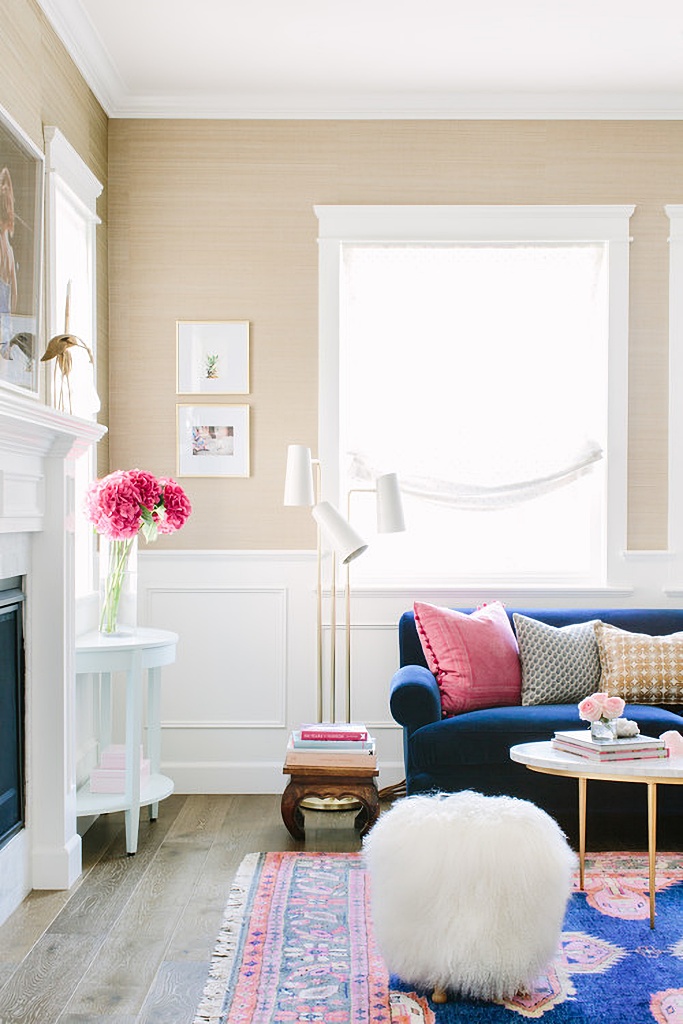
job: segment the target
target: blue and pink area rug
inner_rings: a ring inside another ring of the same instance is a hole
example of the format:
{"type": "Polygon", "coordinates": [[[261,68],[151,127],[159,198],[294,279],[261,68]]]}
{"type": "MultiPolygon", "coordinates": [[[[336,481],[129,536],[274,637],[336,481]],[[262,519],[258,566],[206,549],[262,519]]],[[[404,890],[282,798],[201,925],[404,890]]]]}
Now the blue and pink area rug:
{"type": "Polygon", "coordinates": [[[561,945],[555,958],[527,995],[502,1004],[459,999],[437,1006],[430,1001],[429,995],[389,975],[374,942],[367,877],[360,854],[290,852],[249,855],[242,863],[232,887],[203,1000],[193,1024],[429,1024],[521,1024],[526,1019],[551,1024],[683,1024],[683,854],[657,854],[656,928],[649,929],[647,854],[596,854],[587,856],[585,892],[574,891],[565,919],[561,945]]]}

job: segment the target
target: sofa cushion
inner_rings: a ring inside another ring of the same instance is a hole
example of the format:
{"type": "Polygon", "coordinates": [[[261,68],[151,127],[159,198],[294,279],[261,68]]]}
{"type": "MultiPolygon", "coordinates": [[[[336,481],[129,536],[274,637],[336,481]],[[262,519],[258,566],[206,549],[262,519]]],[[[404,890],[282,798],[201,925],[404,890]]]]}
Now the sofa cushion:
{"type": "Polygon", "coordinates": [[[469,614],[416,601],[414,607],[415,620],[427,663],[436,678],[441,695],[442,709],[445,714],[457,714],[474,709],[519,704],[521,688],[521,672],[517,643],[505,609],[500,602],[493,602],[469,614]]]}
{"type": "Polygon", "coordinates": [[[522,674],[521,704],[527,705],[577,703],[590,694],[599,689],[601,666],[594,626],[595,620],[564,626],[559,628],[515,612],[513,619],[519,650],[522,674]]]}
{"type": "Polygon", "coordinates": [[[601,689],[631,702],[670,704],[683,701],[683,631],[666,636],[652,636],[624,631],[616,627],[599,622],[594,625],[602,669],[601,689]]]}
{"type": "MultiPolygon", "coordinates": [[[[457,768],[462,765],[510,764],[509,751],[511,746],[521,743],[551,739],[556,730],[579,729],[587,724],[580,720],[576,705],[540,705],[532,709],[521,706],[478,710],[424,726],[413,733],[410,740],[411,773],[432,773],[442,776],[454,770],[453,781],[457,789],[457,768]]],[[[667,730],[683,730],[683,720],[676,714],[657,706],[626,705],[624,716],[637,722],[643,734],[658,737],[667,730]]]]}

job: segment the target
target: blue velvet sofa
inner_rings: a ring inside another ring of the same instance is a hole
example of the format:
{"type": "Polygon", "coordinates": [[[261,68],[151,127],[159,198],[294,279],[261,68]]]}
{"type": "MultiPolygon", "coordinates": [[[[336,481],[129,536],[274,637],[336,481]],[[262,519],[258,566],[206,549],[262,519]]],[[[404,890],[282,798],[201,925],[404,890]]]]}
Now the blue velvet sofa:
{"type": "MultiPolygon", "coordinates": [[[[557,729],[585,728],[575,704],[517,705],[470,711],[446,718],[442,717],[440,694],[434,675],[428,670],[412,611],[406,611],[399,620],[399,668],[391,682],[390,705],[393,718],[403,727],[404,753],[407,794],[471,789],[490,795],[505,794],[531,800],[553,815],[571,833],[577,822],[577,782],[534,772],[508,758],[511,745],[551,738],[557,729]]],[[[555,627],[597,619],[625,630],[654,636],[683,631],[683,609],[542,609],[508,608],[507,612],[514,630],[513,613],[517,612],[555,627]]],[[[588,825],[605,816],[646,817],[646,786],[592,781],[588,787],[588,825]]],[[[676,706],[640,705],[627,704],[623,716],[637,721],[643,734],[658,736],[671,728],[683,732],[683,708],[676,706]]],[[[683,785],[658,786],[658,819],[679,816],[683,832],[683,785]]],[[[474,609],[457,609],[469,613],[474,609]]]]}

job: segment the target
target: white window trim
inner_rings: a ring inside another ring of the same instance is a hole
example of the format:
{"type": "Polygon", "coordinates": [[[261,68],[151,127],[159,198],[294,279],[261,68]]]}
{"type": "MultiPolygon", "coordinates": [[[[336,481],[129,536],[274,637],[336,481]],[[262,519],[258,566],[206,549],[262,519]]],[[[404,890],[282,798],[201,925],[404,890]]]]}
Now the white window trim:
{"type": "MultiPolygon", "coordinates": [[[[63,297],[55,296],[56,236],[54,219],[56,191],[59,187],[68,189],[72,198],[81,209],[90,228],[89,247],[94,256],[96,226],[101,223],[96,211],[96,204],[103,187],[59,129],[54,126],[45,126],[44,131],[46,150],[47,218],[46,244],[47,248],[46,301],[48,333],[48,339],[63,330],[63,297]]],[[[93,319],[90,336],[94,340],[97,335],[96,293],[97,289],[95,267],[93,262],[92,285],[92,301],[93,319]]]]}
{"type": "Polygon", "coordinates": [[[322,467],[322,495],[328,501],[339,504],[339,315],[342,243],[358,242],[556,242],[560,241],[606,242],[609,246],[609,301],[607,459],[607,502],[604,545],[604,577],[607,584],[623,582],[623,556],[627,546],[628,368],[630,218],[635,210],[634,204],[576,206],[409,206],[345,206],[315,205],[314,210],[319,222],[319,456],[322,467]]]}
{"type": "Polygon", "coordinates": [[[670,222],[669,239],[669,411],[668,434],[668,548],[673,557],[672,564],[672,577],[667,593],[680,595],[683,589],[683,467],[681,463],[678,439],[683,436],[683,204],[665,205],[665,211],[670,222]]]}
{"type": "MultiPolygon", "coordinates": [[[[96,269],[96,228],[101,221],[96,211],[97,201],[103,190],[102,185],[60,130],[54,126],[44,126],[46,168],[46,261],[45,288],[46,292],[45,319],[48,339],[64,331],[65,295],[56,295],[56,271],[58,256],[56,249],[56,199],[58,193],[65,194],[82,215],[87,233],[88,256],[90,260],[91,302],[92,314],[88,339],[93,353],[95,381],[97,362],[97,292],[96,269]]],[[[91,595],[83,595],[76,602],[77,615],[88,619],[94,606],[95,590],[95,556],[96,544],[93,534],[89,555],[89,572],[93,588],[91,595]]],[[[96,476],[96,448],[92,445],[82,458],[87,461],[90,480],[96,476]]],[[[48,371],[45,375],[46,401],[53,401],[51,393],[53,374],[48,371]]]]}

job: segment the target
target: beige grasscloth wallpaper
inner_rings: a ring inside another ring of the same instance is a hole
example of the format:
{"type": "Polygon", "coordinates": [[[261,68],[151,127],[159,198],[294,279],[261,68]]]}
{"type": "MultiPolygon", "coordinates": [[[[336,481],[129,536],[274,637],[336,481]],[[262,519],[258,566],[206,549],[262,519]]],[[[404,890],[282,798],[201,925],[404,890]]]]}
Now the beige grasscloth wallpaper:
{"type": "Polygon", "coordinates": [[[158,472],[174,472],[175,403],[216,399],[178,399],[175,393],[175,319],[248,319],[251,323],[252,477],[247,480],[187,479],[196,512],[188,526],[167,543],[195,548],[311,547],[313,538],[309,515],[281,507],[286,444],[291,441],[317,446],[317,221],[312,207],[317,203],[497,203],[506,204],[635,203],[632,251],[629,448],[629,545],[645,549],[666,547],[668,223],[663,204],[683,202],[683,124],[664,122],[419,122],[115,121],[109,124],[109,173],[111,322],[111,453],[113,465],[143,464],[158,472]]]}
{"type": "Polygon", "coordinates": [[[286,445],[294,441],[317,446],[317,223],[312,207],[317,203],[633,203],[629,423],[629,547],[663,549],[667,540],[667,394],[668,224],[663,205],[683,202],[683,124],[675,122],[447,121],[403,122],[108,120],[33,0],[7,0],[0,43],[0,103],[42,149],[42,125],[56,124],[105,186],[98,208],[99,386],[110,434],[100,445],[100,470],[137,465],[162,475],[176,473],[176,404],[248,403],[251,410],[251,476],[247,479],[183,479],[196,511],[182,532],[160,540],[159,547],[267,549],[313,547],[314,535],[309,514],[281,506],[286,445]],[[243,319],[251,322],[251,395],[224,398],[176,396],[175,324],[177,319],[243,319]]]}
{"type": "MultiPolygon", "coordinates": [[[[0,104],[38,148],[44,150],[43,125],[56,125],[104,186],[97,208],[101,222],[97,236],[98,350],[98,388],[102,401],[101,422],[107,423],[108,413],[107,375],[108,371],[108,258],[107,169],[108,119],[34,0],[2,0],[2,32],[0,36],[0,104]]],[[[106,436],[99,444],[98,459],[101,473],[107,470],[108,440],[106,436]]]]}

